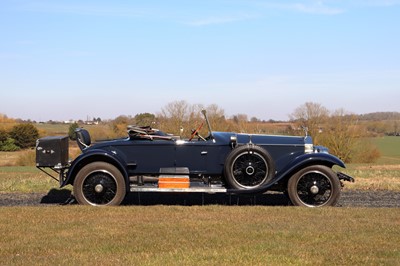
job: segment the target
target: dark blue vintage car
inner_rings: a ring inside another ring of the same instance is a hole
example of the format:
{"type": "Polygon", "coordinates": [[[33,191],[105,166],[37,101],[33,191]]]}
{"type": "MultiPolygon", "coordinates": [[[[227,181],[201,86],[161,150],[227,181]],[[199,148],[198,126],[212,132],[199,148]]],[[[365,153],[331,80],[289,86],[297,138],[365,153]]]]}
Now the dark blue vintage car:
{"type": "Polygon", "coordinates": [[[339,198],[343,181],[355,181],[351,177],[331,169],[335,165],[345,168],[344,162],[329,153],[325,147],[314,146],[310,137],[278,136],[212,131],[205,110],[203,112],[209,133],[206,138],[199,134],[200,127],[193,131],[190,139],[182,139],[148,127],[129,126],[127,138],[100,142],[92,144],[88,131],[80,128],[76,131],[77,141],[82,153],[72,162],[68,160],[68,137],[47,137],[39,139],[36,146],[36,159],[37,167],[51,176],[44,168],[49,168],[57,173],[61,188],[69,184],[73,185],[73,193],[78,203],[92,205],[119,205],[128,192],[198,192],[203,193],[258,194],[270,191],[278,191],[287,193],[293,205],[313,207],[334,206],[339,198]]]}

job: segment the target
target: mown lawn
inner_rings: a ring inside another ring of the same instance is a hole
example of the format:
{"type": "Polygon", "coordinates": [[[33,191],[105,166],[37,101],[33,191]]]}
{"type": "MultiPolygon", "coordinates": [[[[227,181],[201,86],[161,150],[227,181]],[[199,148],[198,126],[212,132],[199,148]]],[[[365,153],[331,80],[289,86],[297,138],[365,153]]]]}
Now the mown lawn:
{"type": "Polygon", "coordinates": [[[0,207],[0,261],[6,265],[46,264],[50,265],[113,265],[117,264],[128,265],[307,265],[398,265],[400,261],[400,209],[329,208],[313,209],[292,207],[232,206],[133,206],[97,208],[82,206],[48,207],[0,207]]]}

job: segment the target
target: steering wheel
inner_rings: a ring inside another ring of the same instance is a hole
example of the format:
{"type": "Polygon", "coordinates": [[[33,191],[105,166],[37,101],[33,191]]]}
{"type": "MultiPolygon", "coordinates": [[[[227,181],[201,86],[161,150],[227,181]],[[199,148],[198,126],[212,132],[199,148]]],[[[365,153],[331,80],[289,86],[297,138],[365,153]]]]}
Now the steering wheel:
{"type": "Polygon", "coordinates": [[[192,130],[192,133],[190,138],[189,139],[190,142],[194,137],[194,136],[198,135],[200,138],[204,140],[205,139],[201,137],[198,133],[201,129],[204,123],[205,122],[202,122],[199,127],[194,130],[192,130]]]}

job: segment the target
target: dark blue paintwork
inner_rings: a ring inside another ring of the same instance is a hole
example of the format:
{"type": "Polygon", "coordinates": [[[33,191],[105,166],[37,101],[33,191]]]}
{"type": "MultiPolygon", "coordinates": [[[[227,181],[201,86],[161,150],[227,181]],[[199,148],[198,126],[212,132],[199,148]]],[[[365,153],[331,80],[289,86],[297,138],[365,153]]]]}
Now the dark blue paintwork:
{"type": "Polygon", "coordinates": [[[250,143],[260,146],[266,150],[271,156],[275,165],[276,172],[273,180],[258,190],[265,190],[281,180],[287,180],[294,172],[308,165],[325,165],[331,167],[335,165],[345,168],[344,163],[334,156],[327,153],[325,148],[323,153],[313,152],[305,153],[305,144],[312,144],[310,137],[278,136],[246,134],[240,134],[229,132],[213,132],[205,141],[197,140],[152,139],[128,138],[97,143],[83,150],[82,154],[73,161],[61,186],[73,184],[75,176],[84,165],[96,161],[104,161],[114,164],[121,172],[128,183],[130,176],[148,175],[158,175],[161,168],[178,167],[188,167],[191,176],[203,176],[223,179],[225,161],[230,152],[238,145],[246,145],[250,143]],[[232,138],[237,140],[232,142],[232,138]]]}

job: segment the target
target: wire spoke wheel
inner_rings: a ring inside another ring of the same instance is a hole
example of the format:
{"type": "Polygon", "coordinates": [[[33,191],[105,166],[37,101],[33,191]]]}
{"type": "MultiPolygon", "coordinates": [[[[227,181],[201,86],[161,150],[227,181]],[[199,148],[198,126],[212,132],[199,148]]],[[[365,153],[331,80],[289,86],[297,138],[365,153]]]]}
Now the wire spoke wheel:
{"type": "Polygon", "coordinates": [[[74,182],[74,195],[79,204],[101,206],[108,205],[119,205],[125,197],[126,191],[126,186],[125,181],[120,171],[114,166],[105,162],[93,162],[83,167],[78,173],[74,182]]]}
{"type": "Polygon", "coordinates": [[[274,169],[272,160],[267,151],[260,147],[255,145],[247,145],[238,147],[232,151],[226,159],[225,168],[225,174],[226,180],[231,187],[237,189],[250,189],[257,188],[265,184],[272,179],[275,171],[274,169]]]}
{"type": "Polygon", "coordinates": [[[106,172],[95,172],[88,176],[83,183],[82,191],[84,196],[87,200],[87,201],[97,205],[107,205],[115,198],[117,190],[117,184],[115,178],[110,174],[106,172]]]}
{"type": "Polygon", "coordinates": [[[327,176],[321,173],[317,172],[312,172],[306,174],[299,179],[297,187],[298,187],[297,191],[299,199],[307,205],[316,206],[321,206],[328,202],[332,195],[332,184],[327,176]]]}
{"type": "Polygon", "coordinates": [[[340,192],[340,182],[331,169],[325,166],[317,165],[308,167],[300,171],[291,178],[288,183],[288,191],[289,197],[294,205],[311,207],[334,206],[339,198],[340,192]]]}
{"type": "Polygon", "coordinates": [[[267,163],[264,158],[260,155],[256,153],[252,152],[246,152],[239,155],[234,162],[232,166],[232,169],[234,180],[240,185],[247,188],[251,188],[256,187],[263,183],[267,177],[268,169],[267,163]]]}

